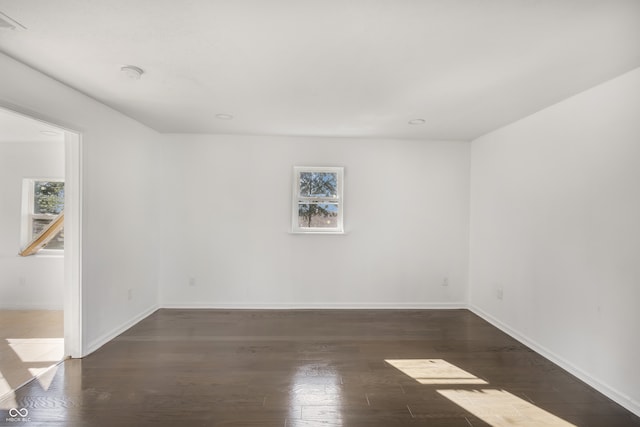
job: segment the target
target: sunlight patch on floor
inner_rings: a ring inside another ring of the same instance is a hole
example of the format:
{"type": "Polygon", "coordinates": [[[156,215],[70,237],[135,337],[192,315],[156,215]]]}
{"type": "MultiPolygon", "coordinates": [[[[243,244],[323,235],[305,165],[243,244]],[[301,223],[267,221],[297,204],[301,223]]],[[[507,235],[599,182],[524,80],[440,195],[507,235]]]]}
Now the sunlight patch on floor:
{"type": "Polygon", "coordinates": [[[442,359],[386,359],[387,363],[411,377],[421,384],[487,384],[487,382],[453,365],[442,359]]]}
{"type": "Polygon", "coordinates": [[[60,361],[63,357],[64,338],[8,338],[6,341],[8,345],[19,358],[23,362],[27,363],[42,362],[53,362],[60,361]]]}
{"type": "Polygon", "coordinates": [[[41,372],[33,373],[34,376],[37,376],[37,380],[39,383],[43,391],[47,391],[51,385],[56,374],[58,370],[58,365],[52,366],[54,367],[42,368],[38,370],[41,372]]]}
{"type": "Polygon", "coordinates": [[[574,425],[504,390],[490,389],[480,390],[437,390],[437,392],[487,423],[494,427],[550,427],[575,427],[574,425]]]}
{"type": "MultiPolygon", "coordinates": [[[[10,392],[3,396],[5,397],[0,398],[0,410],[9,410],[9,409],[18,407],[18,405],[15,397],[15,393],[11,392],[10,392]]],[[[0,379],[0,386],[2,386],[2,382],[0,379]]]]}
{"type": "Polygon", "coordinates": [[[437,392],[452,402],[494,427],[575,427],[574,425],[504,390],[486,388],[488,382],[442,359],[385,359],[386,362],[421,384],[438,386],[437,392]],[[442,388],[447,385],[454,386],[466,385],[468,389],[442,388]]]}
{"type": "MultiPolygon", "coordinates": [[[[0,399],[5,398],[2,402],[3,407],[14,399],[13,389],[14,390],[37,375],[41,375],[64,358],[63,320],[63,311],[44,310],[0,310],[0,399]]],[[[51,384],[46,382],[47,388],[51,384]]]]}
{"type": "Polygon", "coordinates": [[[12,388],[6,379],[2,376],[2,372],[0,370],[0,409],[8,409],[15,406],[15,395],[12,391],[12,388]]]}

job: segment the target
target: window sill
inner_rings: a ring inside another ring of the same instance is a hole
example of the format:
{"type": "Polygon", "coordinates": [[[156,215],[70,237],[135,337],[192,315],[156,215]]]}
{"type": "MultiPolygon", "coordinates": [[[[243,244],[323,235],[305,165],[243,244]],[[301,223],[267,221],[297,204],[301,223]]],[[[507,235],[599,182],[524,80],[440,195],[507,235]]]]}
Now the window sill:
{"type": "Polygon", "coordinates": [[[297,235],[345,235],[348,234],[344,231],[289,231],[288,234],[297,235]]]}
{"type": "Polygon", "coordinates": [[[64,258],[64,251],[52,251],[46,252],[42,250],[37,253],[28,256],[23,258],[64,258]]]}

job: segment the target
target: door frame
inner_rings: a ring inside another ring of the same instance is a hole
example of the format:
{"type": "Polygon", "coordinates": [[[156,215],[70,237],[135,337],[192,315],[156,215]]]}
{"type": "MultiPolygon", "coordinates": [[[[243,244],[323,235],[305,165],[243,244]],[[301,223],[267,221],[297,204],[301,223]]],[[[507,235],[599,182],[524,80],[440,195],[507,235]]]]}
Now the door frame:
{"type": "Polygon", "coordinates": [[[36,112],[26,110],[18,106],[7,103],[0,100],[0,108],[12,114],[20,116],[58,128],[65,133],[65,238],[64,273],[64,357],[80,358],[84,356],[82,269],[82,189],[83,176],[82,133],[52,119],[42,117],[36,112]]]}
{"type": "Polygon", "coordinates": [[[65,248],[64,271],[64,355],[75,358],[84,357],[82,286],[82,140],[80,133],[65,130],[65,248]]]}

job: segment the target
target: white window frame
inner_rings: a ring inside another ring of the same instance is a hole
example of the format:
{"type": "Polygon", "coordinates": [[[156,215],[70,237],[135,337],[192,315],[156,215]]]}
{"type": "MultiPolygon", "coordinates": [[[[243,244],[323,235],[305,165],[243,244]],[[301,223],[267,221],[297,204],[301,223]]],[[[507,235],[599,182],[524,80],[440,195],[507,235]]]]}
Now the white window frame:
{"type": "Polygon", "coordinates": [[[293,171],[292,200],[292,213],[291,232],[297,234],[344,234],[344,220],[343,216],[344,208],[344,201],[343,197],[344,167],[322,167],[294,166],[293,171]],[[299,226],[299,213],[298,206],[301,202],[314,203],[328,203],[337,204],[338,208],[336,224],[336,227],[303,227],[299,226]],[[337,176],[337,197],[304,197],[300,196],[300,174],[304,172],[318,172],[335,173],[337,176]]]}
{"type": "MultiPolygon", "coordinates": [[[[45,181],[50,182],[65,182],[64,178],[23,178],[22,199],[21,243],[21,248],[23,248],[28,244],[36,237],[33,233],[33,221],[37,219],[47,219],[52,221],[57,216],[52,214],[34,214],[35,182],[45,181]]],[[[36,255],[58,255],[62,256],[64,253],[64,249],[47,249],[46,247],[39,250],[36,255]]]]}

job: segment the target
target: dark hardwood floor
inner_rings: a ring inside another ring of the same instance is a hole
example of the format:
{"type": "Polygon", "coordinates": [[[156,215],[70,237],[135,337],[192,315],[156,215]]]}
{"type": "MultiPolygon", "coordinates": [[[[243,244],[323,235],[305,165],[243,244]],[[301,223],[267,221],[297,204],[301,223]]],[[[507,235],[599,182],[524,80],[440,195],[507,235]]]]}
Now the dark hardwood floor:
{"type": "Polygon", "coordinates": [[[66,360],[54,372],[17,390],[15,396],[0,402],[0,424],[16,426],[258,426],[262,427],[327,426],[389,427],[398,426],[604,426],[640,426],[640,419],[585,384],[468,311],[456,310],[160,310],[83,360],[66,360]],[[10,417],[8,408],[28,409],[26,421],[10,417]]]}

